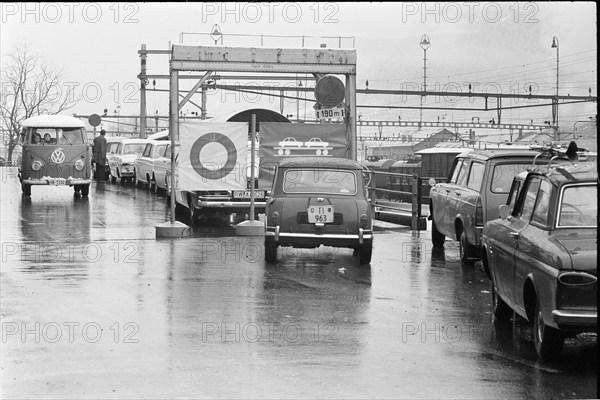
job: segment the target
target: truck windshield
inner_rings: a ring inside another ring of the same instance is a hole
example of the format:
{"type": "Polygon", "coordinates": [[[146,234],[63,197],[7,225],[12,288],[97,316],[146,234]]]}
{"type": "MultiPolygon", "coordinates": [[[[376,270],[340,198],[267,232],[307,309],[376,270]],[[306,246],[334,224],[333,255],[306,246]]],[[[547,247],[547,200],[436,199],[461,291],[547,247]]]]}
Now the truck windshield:
{"type": "Polygon", "coordinates": [[[356,174],[351,171],[320,169],[290,169],[285,172],[283,186],[284,193],[317,193],[332,194],[353,195],[357,193],[356,174]]]}

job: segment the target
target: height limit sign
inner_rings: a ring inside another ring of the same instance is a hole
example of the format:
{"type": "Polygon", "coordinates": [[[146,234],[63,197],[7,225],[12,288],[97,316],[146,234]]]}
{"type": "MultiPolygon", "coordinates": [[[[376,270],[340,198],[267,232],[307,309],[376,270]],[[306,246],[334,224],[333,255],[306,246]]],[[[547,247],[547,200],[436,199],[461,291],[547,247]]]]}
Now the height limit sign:
{"type": "Polygon", "coordinates": [[[345,118],[345,108],[343,107],[335,107],[337,108],[327,109],[317,109],[315,110],[316,114],[316,119],[318,120],[329,119],[336,119],[340,118],[341,119],[345,118]]]}

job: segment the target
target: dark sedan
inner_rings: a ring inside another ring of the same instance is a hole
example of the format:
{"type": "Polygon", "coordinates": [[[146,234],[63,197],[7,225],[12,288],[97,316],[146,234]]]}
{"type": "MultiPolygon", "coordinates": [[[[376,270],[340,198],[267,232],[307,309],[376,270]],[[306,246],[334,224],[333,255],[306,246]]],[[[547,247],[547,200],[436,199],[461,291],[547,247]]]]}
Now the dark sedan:
{"type": "Polygon", "coordinates": [[[509,213],[509,205],[499,207],[502,218],[491,221],[485,225],[483,232],[482,264],[492,281],[492,300],[494,317],[501,320],[509,320],[514,312],[533,323],[533,333],[536,351],[540,357],[548,359],[557,356],[561,351],[565,338],[584,332],[595,332],[597,324],[597,165],[593,163],[585,163],[577,166],[546,167],[528,172],[513,208],[509,213]]]}
{"type": "Polygon", "coordinates": [[[266,217],[265,253],[267,262],[275,262],[279,245],[301,248],[315,248],[321,245],[352,248],[359,255],[361,264],[369,264],[371,260],[373,235],[372,231],[373,221],[372,209],[367,198],[367,176],[361,165],[351,160],[323,156],[313,157],[290,158],[280,161],[275,175],[271,195],[267,202],[266,217]]]}

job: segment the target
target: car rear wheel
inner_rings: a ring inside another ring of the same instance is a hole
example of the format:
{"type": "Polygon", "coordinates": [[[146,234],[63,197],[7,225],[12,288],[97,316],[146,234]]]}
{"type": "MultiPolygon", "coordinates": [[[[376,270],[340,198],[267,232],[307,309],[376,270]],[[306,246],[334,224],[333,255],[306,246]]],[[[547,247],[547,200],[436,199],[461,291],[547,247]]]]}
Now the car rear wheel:
{"type": "Polygon", "coordinates": [[[548,360],[555,359],[561,353],[564,343],[564,335],[556,329],[549,326],[545,325],[542,314],[542,310],[538,300],[536,298],[536,304],[534,317],[533,332],[535,348],[538,355],[543,359],[548,360]]]}
{"type": "Polygon", "coordinates": [[[472,245],[467,242],[466,232],[462,231],[459,240],[459,249],[460,259],[463,264],[470,265],[474,264],[472,245]]]}
{"type": "Polygon", "coordinates": [[[277,251],[278,245],[274,243],[265,243],[265,261],[268,263],[275,263],[277,258],[277,251]]]}
{"type": "Polygon", "coordinates": [[[432,242],[434,247],[441,247],[444,245],[445,241],[445,235],[441,234],[437,229],[434,218],[432,216],[432,242]]]}
{"type": "Polygon", "coordinates": [[[491,292],[492,300],[492,306],[493,314],[496,319],[500,321],[509,321],[513,314],[513,311],[503,299],[499,296],[494,284],[492,282],[492,288],[491,292]]]}
{"type": "Polygon", "coordinates": [[[359,246],[358,250],[360,263],[361,265],[365,265],[370,264],[372,256],[372,242],[369,241],[369,242],[359,246]]]}

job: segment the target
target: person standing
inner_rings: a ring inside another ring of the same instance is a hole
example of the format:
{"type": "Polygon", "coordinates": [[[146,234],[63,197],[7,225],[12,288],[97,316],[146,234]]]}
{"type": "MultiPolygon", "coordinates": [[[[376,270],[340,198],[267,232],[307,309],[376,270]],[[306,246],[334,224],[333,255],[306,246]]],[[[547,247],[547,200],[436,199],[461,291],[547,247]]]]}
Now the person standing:
{"type": "Polygon", "coordinates": [[[96,165],[96,171],[95,178],[99,181],[104,181],[105,175],[106,156],[107,146],[107,141],[105,137],[106,131],[102,129],[99,136],[95,137],[93,141],[92,160],[96,165]]]}

